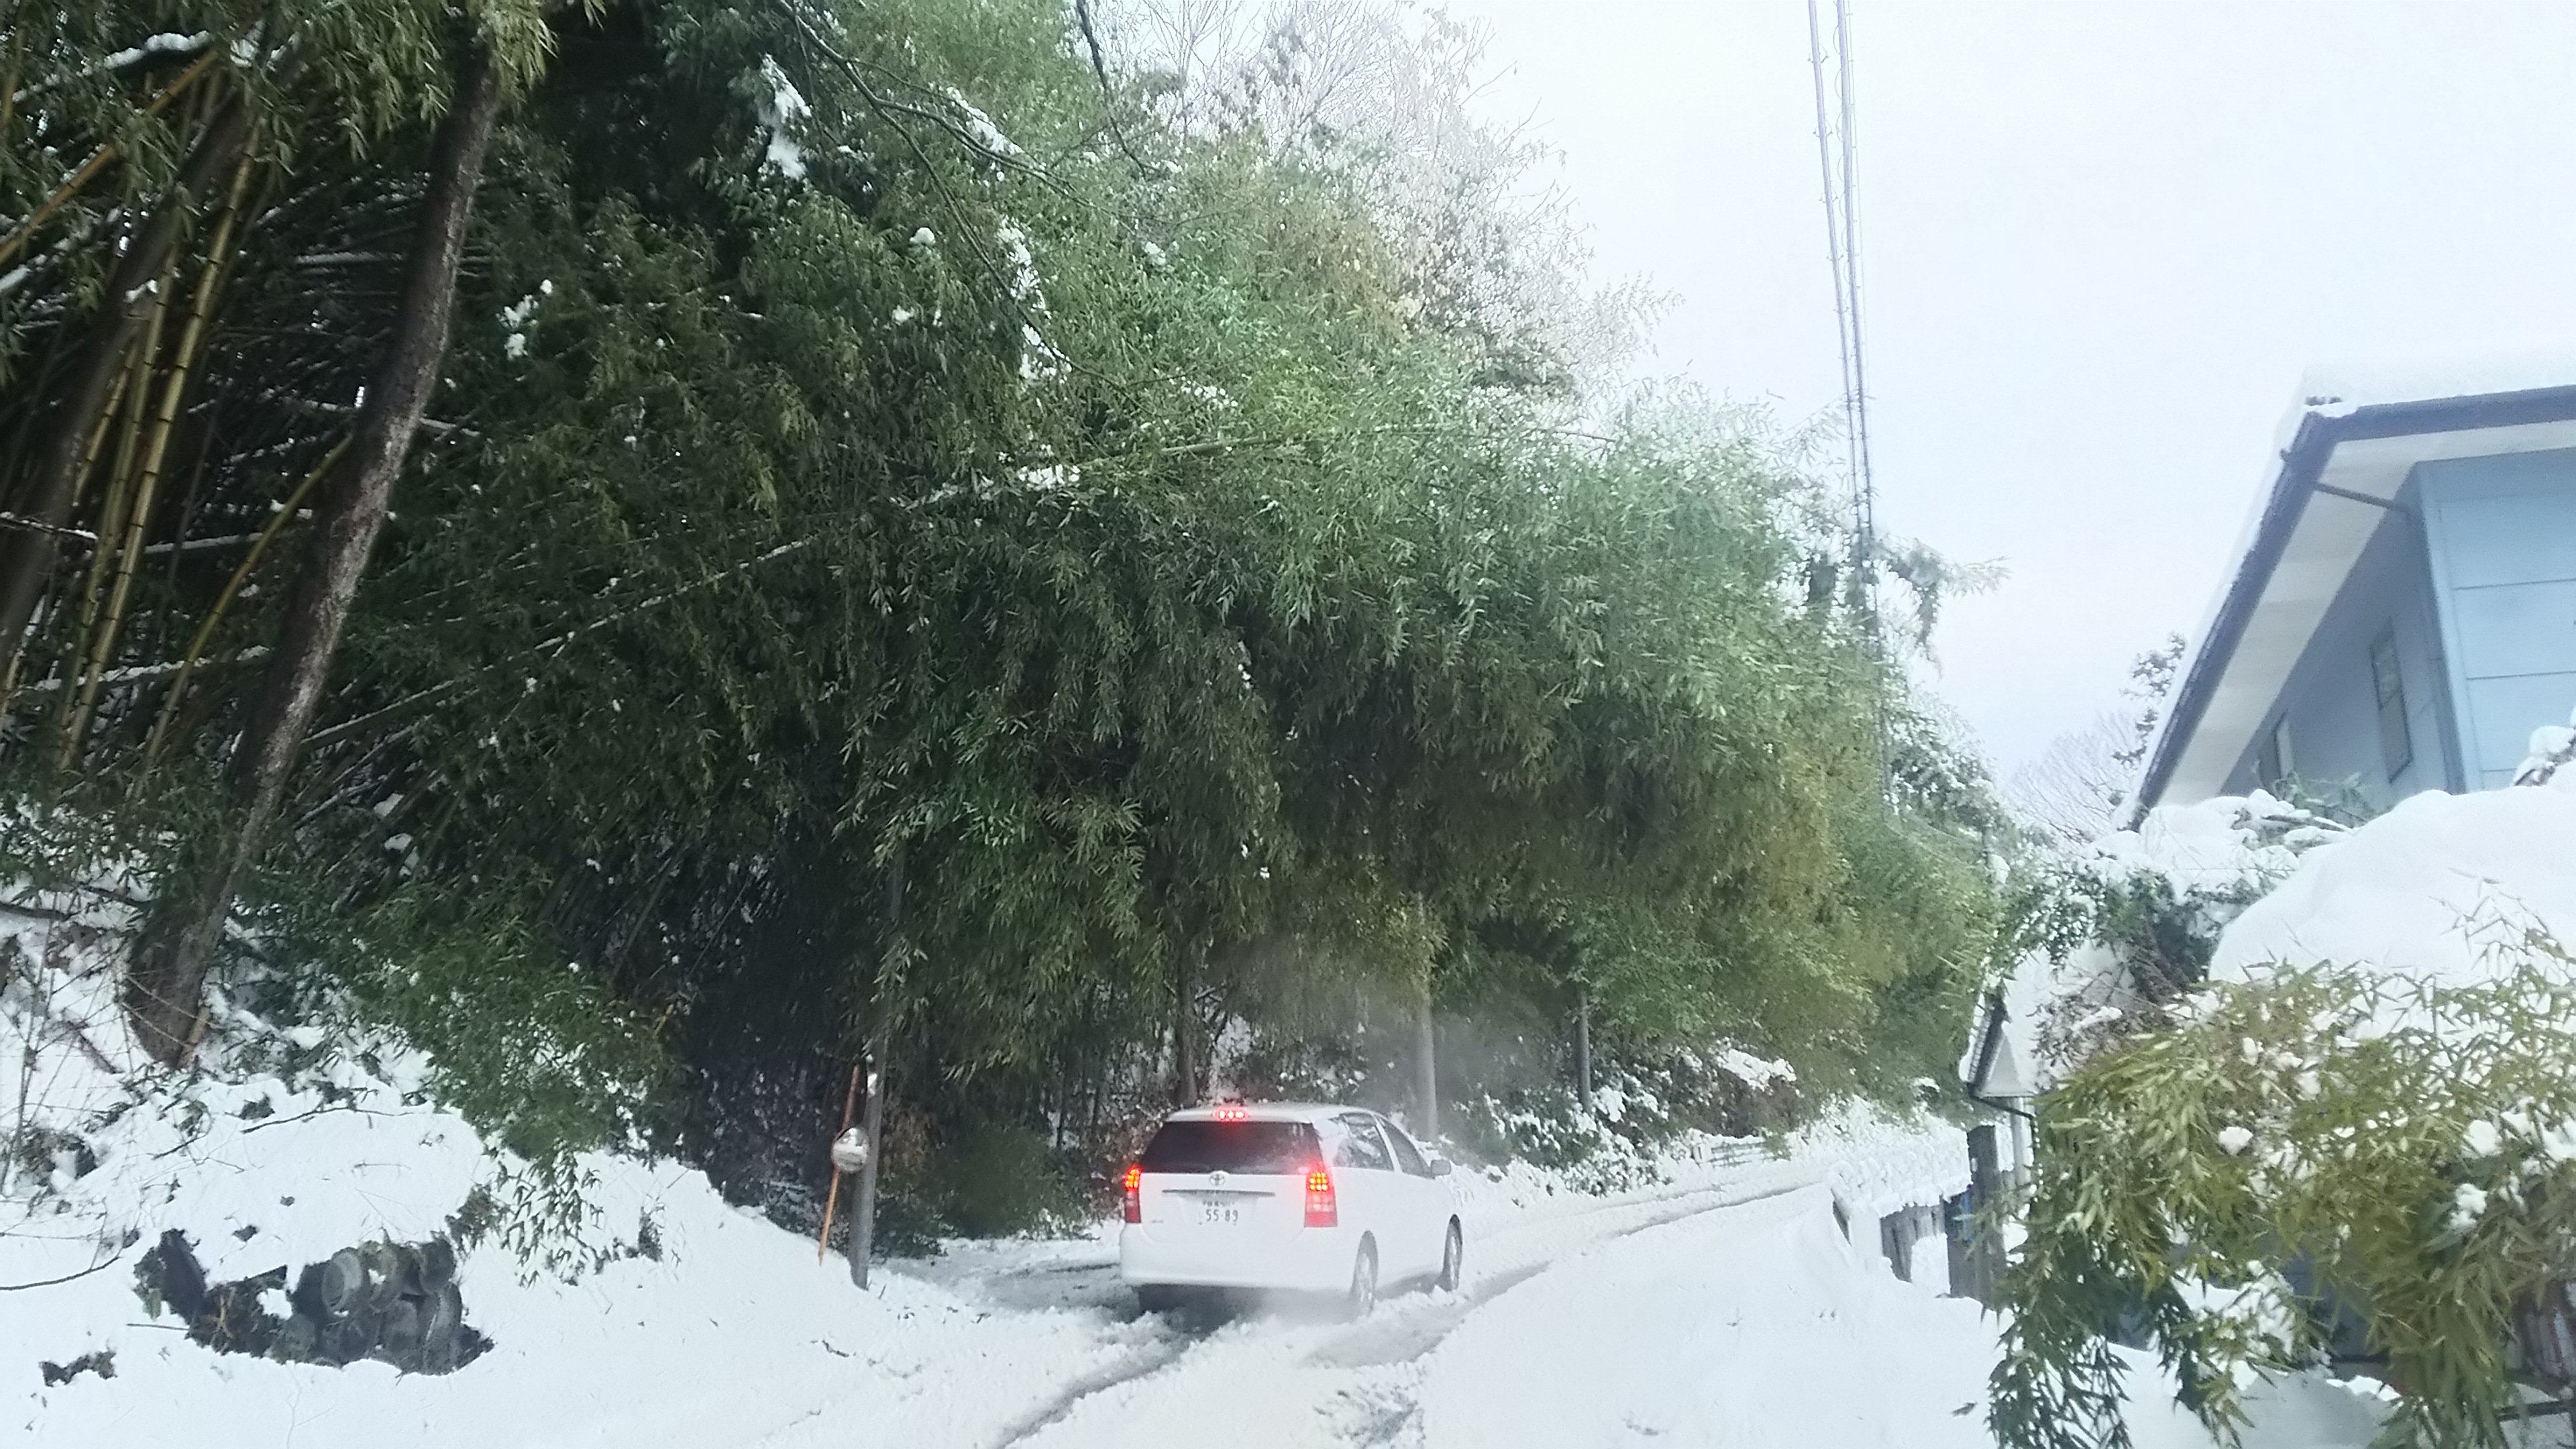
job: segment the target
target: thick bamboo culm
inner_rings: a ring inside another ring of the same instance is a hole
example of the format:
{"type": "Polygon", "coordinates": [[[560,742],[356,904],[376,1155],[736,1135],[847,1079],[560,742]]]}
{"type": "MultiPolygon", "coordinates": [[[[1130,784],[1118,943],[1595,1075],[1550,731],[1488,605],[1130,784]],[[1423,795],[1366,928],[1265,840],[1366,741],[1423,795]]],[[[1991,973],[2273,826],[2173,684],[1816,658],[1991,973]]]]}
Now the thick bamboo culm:
{"type": "MultiPolygon", "coordinates": [[[[75,485],[75,507],[102,450],[111,425],[119,410],[130,375],[130,370],[120,369],[98,420],[93,426],[79,462],[75,485]]],[[[14,693],[19,670],[27,656],[26,650],[11,654],[5,674],[0,674],[0,718],[5,718],[14,693]]]]}
{"type": "Polygon", "coordinates": [[[54,768],[67,769],[75,752],[71,740],[86,659],[92,654],[105,601],[106,585],[122,535],[134,480],[134,466],[150,399],[150,381],[167,310],[166,299],[175,282],[175,263],[159,279],[148,322],[138,338],[127,383],[123,388],[117,446],[100,509],[96,542],[82,592],[78,623],[66,649],[64,688],[53,719],[54,768]]]}
{"type": "Polygon", "coordinates": [[[254,162],[255,148],[247,148],[233,175],[227,198],[204,258],[187,316],[162,385],[158,406],[150,417],[121,540],[115,550],[114,577],[103,621],[93,637],[79,697],[62,735],[56,768],[66,771],[77,764],[87,724],[93,712],[127,610],[132,585],[180,407],[194,375],[195,360],[206,333],[220,280],[228,268],[231,241],[254,162]]]}

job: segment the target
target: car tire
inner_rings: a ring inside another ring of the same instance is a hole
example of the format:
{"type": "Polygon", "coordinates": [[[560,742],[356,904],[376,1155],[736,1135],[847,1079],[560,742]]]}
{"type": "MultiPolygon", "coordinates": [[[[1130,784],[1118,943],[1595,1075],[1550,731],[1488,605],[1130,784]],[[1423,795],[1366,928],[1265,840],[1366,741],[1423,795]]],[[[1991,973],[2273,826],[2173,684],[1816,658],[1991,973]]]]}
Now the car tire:
{"type": "Polygon", "coordinates": [[[1374,1309],[1378,1295],[1379,1269],[1376,1249],[1372,1241],[1363,1241],[1356,1256],[1350,1284],[1343,1305],[1345,1318],[1353,1322],[1366,1318],[1374,1309]]]}
{"type": "Polygon", "coordinates": [[[1463,1236],[1459,1222],[1453,1218],[1447,1226],[1441,1267],[1436,1285],[1443,1292],[1458,1292],[1464,1283],[1463,1236]]]}

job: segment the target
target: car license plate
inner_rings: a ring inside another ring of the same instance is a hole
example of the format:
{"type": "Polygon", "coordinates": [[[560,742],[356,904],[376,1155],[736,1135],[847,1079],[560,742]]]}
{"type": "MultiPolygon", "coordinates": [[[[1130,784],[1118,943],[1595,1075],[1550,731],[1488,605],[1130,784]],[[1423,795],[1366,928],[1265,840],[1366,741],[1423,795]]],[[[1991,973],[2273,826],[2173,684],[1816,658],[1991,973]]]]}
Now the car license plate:
{"type": "Polygon", "coordinates": [[[1202,1201],[1199,1221],[1201,1225],[1235,1225],[1240,1223],[1242,1210],[1238,1204],[1231,1202],[1202,1201]]]}

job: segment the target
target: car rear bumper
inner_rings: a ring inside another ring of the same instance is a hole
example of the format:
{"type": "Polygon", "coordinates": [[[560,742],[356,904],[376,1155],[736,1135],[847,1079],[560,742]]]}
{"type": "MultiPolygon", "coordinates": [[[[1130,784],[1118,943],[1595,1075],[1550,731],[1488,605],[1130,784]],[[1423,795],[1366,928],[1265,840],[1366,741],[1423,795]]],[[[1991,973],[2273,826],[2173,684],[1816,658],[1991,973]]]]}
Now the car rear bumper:
{"type": "Polygon", "coordinates": [[[1190,1234],[1182,1238],[1149,1234],[1138,1224],[1123,1227],[1120,1242],[1120,1276],[1128,1284],[1339,1292],[1348,1287],[1361,1233],[1351,1228],[1303,1228],[1290,1237],[1253,1242],[1227,1242],[1213,1235],[1190,1234]]]}

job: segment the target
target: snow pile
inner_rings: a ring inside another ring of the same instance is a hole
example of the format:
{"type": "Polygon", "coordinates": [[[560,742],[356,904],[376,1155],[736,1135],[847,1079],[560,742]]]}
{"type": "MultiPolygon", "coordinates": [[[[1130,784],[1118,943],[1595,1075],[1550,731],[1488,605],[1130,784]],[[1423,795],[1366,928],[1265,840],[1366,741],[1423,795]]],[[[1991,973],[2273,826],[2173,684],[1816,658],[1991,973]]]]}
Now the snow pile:
{"type": "Polygon", "coordinates": [[[1971,1162],[1962,1130],[1936,1119],[1897,1116],[1874,1104],[1850,1099],[1793,1137],[1793,1156],[1828,1162],[1824,1181],[1854,1221],[1871,1221],[1904,1208],[1939,1204],[1968,1188],[1971,1162]]]}
{"type": "Polygon", "coordinates": [[[2157,807],[2133,829],[2114,832],[2095,843],[2083,869],[2106,884],[2155,875],[2171,883],[2177,893],[2216,898],[2264,888],[2293,869],[2302,853],[2336,837],[2342,827],[2258,789],[2243,797],[2220,796],[2189,805],[2157,807]]]}
{"type": "Polygon", "coordinates": [[[2465,986],[2495,979],[2527,932],[2537,931],[2565,943],[2576,938],[2576,771],[2539,788],[2513,788],[2456,796],[2435,792],[2420,794],[2304,859],[2293,875],[2227,926],[2210,964],[2213,980],[2248,980],[2266,966],[2362,962],[2427,983],[2465,986]]]}
{"type": "Polygon", "coordinates": [[[1785,1061],[1760,1057],[1731,1044],[1722,1047],[1708,1065],[1735,1078],[1753,1092],[1763,1092],[1777,1085],[1793,1085],[1797,1079],[1793,1067],[1785,1061]]]}
{"type": "Polygon", "coordinates": [[[1902,1149],[1888,1148],[1839,1160],[1828,1170],[1826,1184],[1854,1222],[1871,1221],[1910,1207],[1938,1205],[1967,1190],[1972,1175],[1964,1134],[1954,1133],[1917,1141],[1902,1149]]]}
{"type": "Polygon", "coordinates": [[[2527,743],[2527,755],[2518,767],[2512,783],[2518,785],[2541,785],[2551,783],[2559,767],[2576,757],[2576,715],[2571,715],[2569,725],[2545,725],[2533,731],[2527,743]]]}

